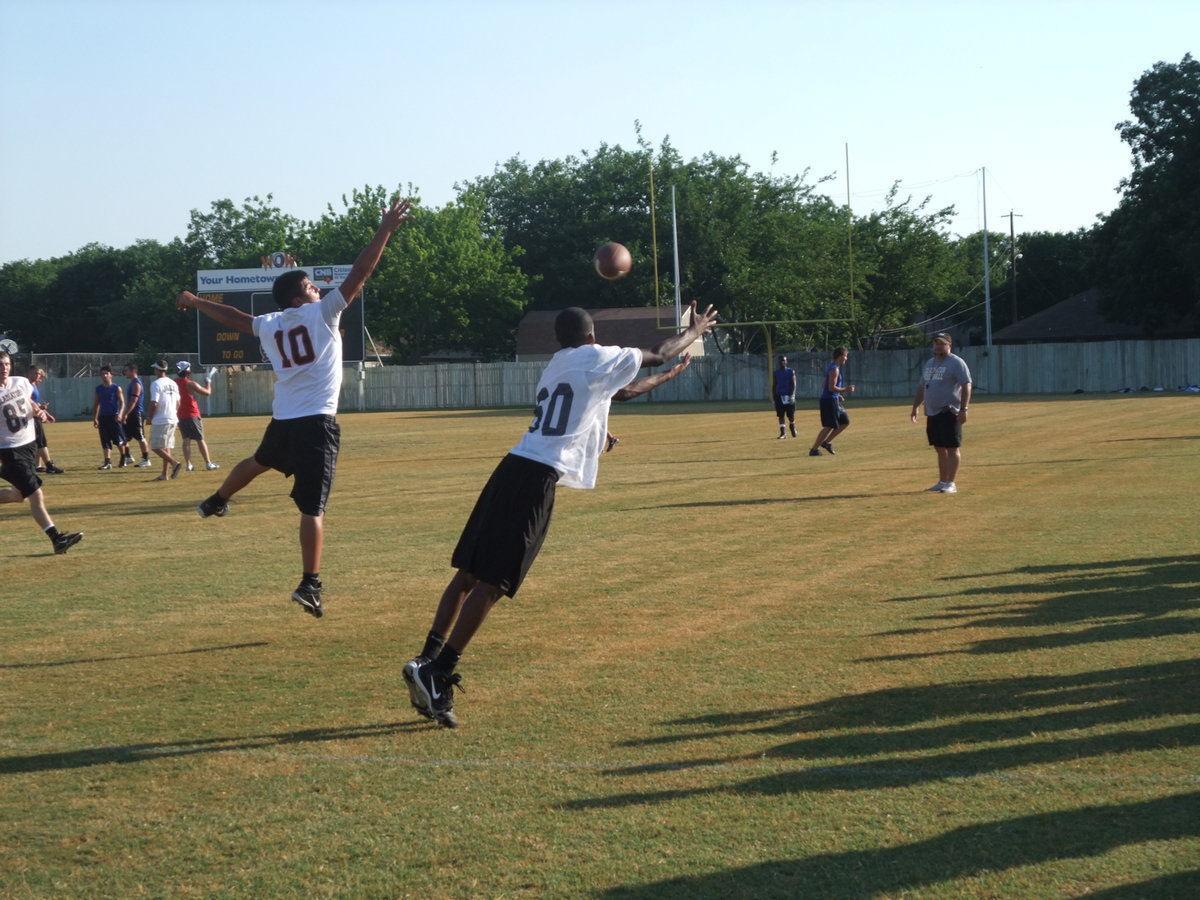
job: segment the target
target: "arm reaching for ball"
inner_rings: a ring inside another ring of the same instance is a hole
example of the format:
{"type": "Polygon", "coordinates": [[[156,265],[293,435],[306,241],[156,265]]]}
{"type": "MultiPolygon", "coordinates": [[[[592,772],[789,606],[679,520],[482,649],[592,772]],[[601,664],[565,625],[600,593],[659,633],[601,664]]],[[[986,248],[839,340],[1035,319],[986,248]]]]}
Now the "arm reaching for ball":
{"type": "Polygon", "coordinates": [[[684,371],[690,365],[691,355],[685,353],[676,364],[669,369],[637,379],[619,390],[613,396],[613,401],[627,401],[635,397],[649,392],[658,386],[674,378],[684,371]]]}
{"type": "Polygon", "coordinates": [[[717,318],[717,313],[710,304],[702,314],[697,315],[697,303],[693,300],[690,305],[690,325],[684,330],[673,336],[666,339],[651,349],[643,349],[643,366],[650,367],[663,365],[684,351],[704,335],[710,333],[717,318]]]}

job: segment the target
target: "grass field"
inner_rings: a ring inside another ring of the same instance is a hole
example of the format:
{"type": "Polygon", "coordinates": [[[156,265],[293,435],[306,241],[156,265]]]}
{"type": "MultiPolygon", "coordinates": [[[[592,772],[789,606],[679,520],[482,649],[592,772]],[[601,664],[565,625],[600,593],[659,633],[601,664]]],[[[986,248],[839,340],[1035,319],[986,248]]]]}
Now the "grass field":
{"type": "MultiPolygon", "coordinates": [[[[54,459],[68,474],[46,477],[47,503],[60,527],[87,533],[80,546],[57,558],[22,506],[0,506],[8,579],[0,638],[0,897],[172,897],[535,898],[1200,897],[1200,550],[1197,543],[1200,398],[1181,394],[999,399],[974,398],[957,495],[928,495],[936,461],[904,403],[855,403],[837,457],[808,458],[817,413],[802,412],[801,440],[780,441],[769,405],[638,405],[613,412],[620,446],[603,460],[597,491],[560,490],[551,537],[519,596],[500,603],[463,660],[457,732],[430,726],[410,710],[399,669],[420,647],[449,570],[449,552],[484,480],[527,423],[527,411],[344,414],[342,454],[326,525],[325,618],[314,621],[288,600],[299,574],[297,518],[281,476],[265,475],[235,499],[225,519],[200,520],[193,509],[225,471],[152,482],[157,469],[95,471],[101,457],[90,422],[49,426],[54,459]]],[[[215,418],[206,423],[215,458],[226,468],[253,451],[266,420],[215,418]]]]}

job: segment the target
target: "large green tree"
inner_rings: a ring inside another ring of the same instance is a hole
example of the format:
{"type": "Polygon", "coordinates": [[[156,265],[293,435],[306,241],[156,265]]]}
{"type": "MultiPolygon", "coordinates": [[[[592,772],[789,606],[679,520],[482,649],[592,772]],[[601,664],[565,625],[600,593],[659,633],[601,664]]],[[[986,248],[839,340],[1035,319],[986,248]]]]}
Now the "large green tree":
{"type": "Polygon", "coordinates": [[[853,341],[856,346],[874,348],[904,333],[923,317],[948,315],[965,301],[960,289],[969,279],[966,260],[946,236],[946,230],[954,211],[952,207],[929,210],[929,198],[917,203],[910,198],[898,200],[898,187],[893,186],[886,199],[885,208],[857,220],[854,229],[854,249],[857,304],[857,313],[853,328],[853,341]]]}
{"type": "MultiPolygon", "coordinates": [[[[508,247],[524,251],[519,263],[530,278],[531,308],[650,306],[658,304],[673,309],[677,287],[682,300],[716,305],[724,322],[770,322],[849,315],[845,234],[839,210],[802,177],[753,174],[743,159],[710,154],[685,162],[665,139],[656,153],[641,140],[635,151],[603,145],[596,153],[530,165],[512,158],[490,176],[469,183],[469,188],[483,198],[508,247]],[[596,277],[590,262],[595,247],[610,239],[627,245],[635,261],[631,274],[613,283],[596,277]]],[[[722,346],[734,351],[746,349],[760,329],[753,325],[722,331],[722,346]]],[[[804,327],[778,326],[780,340],[800,340],[804,327]]]]}
{"type": "Polygon", "coordinates": [[[184,321],[164,306],[164,297],[171,296],[186,284],[182,245],[177,240],[166,246],[153,241],[142,241],[121,250],[93,243],[56,260],[8,264],[0,274],[0,306],[5,324],[23,346],[43,352],[87,352],[134,349],[143,340],[161,348],[185,346],[195,336],[184,321]]]}
{"type": "Polygon", "coordinates": [[[246,268],[260,266],[262,257],[276,251],[289,251],[303,242],[304,224],[273,205],[273,195],[268,194],[265,200],[255,196],[244,200],[240,206],[228,199],[213,201],[209,213],[192,210],[184,243],[190,264],[196,269],[217,268],[246,268]]]}
{"type": "MultiPolygon", "coordinates": [[[[514,330],[525,309],[527,278],[515,263],[520,251],[507,248],[489,218],[481,197],[467,189],[452,203],[437,211],[414,205],[413,220],[396,232],[365,289],[367,326],[373,337],[391,347],[396,362],[415,363],[428,356],[465,354],[484,360],[512,358],[514,330]]],[[[310,228],[303,252],[329,262],[351,262],[377,228],[380,209],[395,192],[379,187],[367,187],[342,200],[346,211],[337,214],[332,210],[310,228]]]]}
{"type": "Polygon", "coordinates": [[[1177,333],[1196,334],[1200,329],[1200,63],[1187,53],[1179,64],[1157,63],[1135,82],[1130,104],[1133,119],[1116,126],[1133,153],[1133,173],[1122,185],[1124,193],[1119,205],[1099,229],[1097,258],[1106,310],[1113,318],[1142,326],[1147,334],[1177,333]]]}

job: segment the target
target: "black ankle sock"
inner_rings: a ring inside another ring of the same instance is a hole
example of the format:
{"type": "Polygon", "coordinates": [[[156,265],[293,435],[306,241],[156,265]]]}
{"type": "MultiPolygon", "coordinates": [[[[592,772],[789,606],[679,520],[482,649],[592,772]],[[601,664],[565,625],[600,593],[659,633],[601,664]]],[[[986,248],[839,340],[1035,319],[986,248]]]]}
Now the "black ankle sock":
{"type": "Polygon", "coordinates": [[[53,541],[60,537],[60,533],[58,529],[53,525],[49,526],[51,527],[45,529],[44,533],[53,541]]]}
{"type": "Polygon", "coordinates": [[[433,661],[431,665],[434,670],[442,673],[448,675],[454,670],[461,658],[461,652],[454,649],[448,645],[444,645],[438,655],[433,661]]]}
{"type": "Polygon", "coordinates": [[[431,660],[436,659],[439,655],[445,643],[445,637],[432,629],[426,638],[425,643],[419,655],[431,660]]]}
{"type": "Polygon", "coordinates": [[[312,585],[320,585],[319,573],[304,573],[302,579],[302,583],[312,585]]]}

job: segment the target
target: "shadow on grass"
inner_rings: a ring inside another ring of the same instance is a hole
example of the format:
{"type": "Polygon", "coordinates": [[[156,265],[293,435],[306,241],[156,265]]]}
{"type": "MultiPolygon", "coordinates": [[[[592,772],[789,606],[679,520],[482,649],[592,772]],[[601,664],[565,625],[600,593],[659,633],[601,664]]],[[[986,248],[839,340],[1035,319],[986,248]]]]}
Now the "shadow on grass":
{"type": "Polygon", "coordinates": [[[1200,611],[1200,555],[1178,557],[1144,558],[1067,566],[1024,567],[1004,572],[946,579],[959,586],[972,578],[1035,578],[1027,582],[962,588],[951,594],[894,598],[891,602],[963,599],[946,606],[942,612],[917,619],[938,624],[890,631],[884,635],[917,634],[951,630],[984,629],[1058,628],[1054,633],[1012,635],[975,641],[960,649],[864,657],[863,662],[919,658],[960,653],[991,654],[1073,646],[1102,642],[1200,633],[1200,618],[1185,614],[1200,611]],[[989,602],[969,602],[975,596],[986,596],[989,602]]]}
{"type": "Polygon", "coordinates": [[[83,658],[67,660],[18,663],[0,663],[0,670],[9,669],[27,669],[46,668],[127,660],[209,653],[256,648],[268,646],[269,642],[259,641],[228,645],[151,653],[120,655],[116,656],[83,658]]]}
{"type": "Polygon", "coordinates": [[[872,494],[854,494],[790,497],[743,498],[718,501],[699,501],[659,504],[648,506],[627,508],[622,511],[642,511],[646,510],[732,507],[815,502],[824,503],[834,500],[855,500],[888,496],[904,496],[899,493],[876,493],[872,494]]]}
{"type": "MultiPolygon", "coordinates": [[[[632,900],[670,898],[709,898],[817,897],[844,900],[901,894],[949,881],[1055,861],[1101,856],[1125,845],[1192,838],[1200,831],[1200,791],[1133,803],[1095,806],[974,824],[923,841],[892,847],[821,854],[748,866],[707,875],[611,889],[600,895],[611,900],[632,900]]],[[[1093,893],[1088,896],[1112,898],[1157,897],[1195,897],[1200,886],[1200,873],[1191,871],[1093,893]]]]}
{"type": "MultiPolygon", "coordinates": [[[[711,715],[667,722],[672,734],[623,742],[623,747],[659,746],[754,734],[790,738],[766,751],[755,750],[753,759],[784,759],[811,764],[743,781],[733,790],[770,795],[804,791],[869,790],[978,776],[1093,757],[1200,745],[1200,721],[1149,725],[1154,718],[1193,715],[1193,698],[1200,695],[1200,667],[1194,659],[1068,675],[1031,676],[888,689],[835,698],[799,707],[711,715]]],[[[632,776],[658,771],[743,763],[742,757],[689,759],[609,770],[608,775],[632,776]]],[[[581,803],[587,806],[622,806],[709,792],[703,789],[613,796],[581,803]]],[[[727,792],[729,784],[710,789],[727,792]]]]}
{"type": "Polygon", "coordinates": [[[182,757],[207,753],[240,752],[302,744],[382,737],[426,727],[428,723],[413,721],[333,728],[312,728],[270,735],[253,735],[238,737],[218,737],[193,741],[155,742],[117,746],[103,746],[19,756],[0,757],[0,775],[81,768],[99,765],[140,763],[156,759],[182,757]]]}

